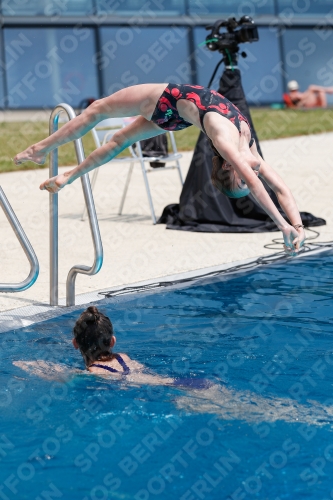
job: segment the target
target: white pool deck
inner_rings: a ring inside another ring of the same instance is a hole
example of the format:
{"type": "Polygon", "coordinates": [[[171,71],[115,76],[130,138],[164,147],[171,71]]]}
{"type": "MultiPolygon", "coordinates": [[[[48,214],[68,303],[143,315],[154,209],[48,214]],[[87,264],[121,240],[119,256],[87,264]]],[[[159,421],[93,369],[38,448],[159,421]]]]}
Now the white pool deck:
{"type": "MultiPolygon", "coordinates": [[[[135,166],[122,216],[116,215],[128,167],[120,165],[106,165],[101,168],[94,193],[104,250],[104,262],[101,271],[96,275],[90,277],[79,275],[76,281],[76,295],[87,294],[78,299],[81,304],[84,297],[88,303],[96,291],[190,271],[196,271],[270,254],[274,251],[263,248],[279,233],[247,234],[211,234],[166,230],[165,225],[153,225],[151,219],[140,166],[135,166]]],[[[317,241],[333,240],[333,206],[332,201],[333,179],[333,133],[323,134],[261,142],[264,157],[281,175],[293,191],[300,210],[311,212],[327,220],[327,225],[319,228],[320,236],[317,241]]],[[[15,314],[14,309],[35,305],[46,306],[49,302],[49,195],[38,189],[39,184],[48,177],[47,169],[0,174],[0,183],[34,248],[40,262],[40,275],[33,287],[24,292],[12,294],[0,292],[0,311],[11,311],[10,315],[15,314]]],[[[88,221],[82,222],[83,198],[80,182],[76,182],[59,193],[59,296],[64,299],[66,278],[69,270],[75,264],[91,265],[93,261],[93,250],[88,221]]],[[[0,270],[0,282],[15,283],[25,279],[29,271],[29,264],[4,214],[0,208],[1,251],[0,270]]],[[[149,175],[156,212],[158,216],[167,204],[178,202],[181,188],[176,170],[149,175]]],[[[184,177],[190,164],[192,152],[185,152],[181,161],[184,177]]]]}

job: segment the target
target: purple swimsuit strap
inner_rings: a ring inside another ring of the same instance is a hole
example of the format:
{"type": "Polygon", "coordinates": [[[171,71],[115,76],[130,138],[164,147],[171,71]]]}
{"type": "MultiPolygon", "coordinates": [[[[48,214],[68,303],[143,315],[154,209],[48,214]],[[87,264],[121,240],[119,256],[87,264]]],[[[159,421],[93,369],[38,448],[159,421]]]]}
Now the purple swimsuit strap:
{"type": "Polygon", "coordinates": [[[90,365],[93,367],[98,367],[104,369],[113,373],[119,373],[128,374],[130,371],[129,367],[127,365],[123,359],[119,354],[115,354],[115,356],[117,360],[122,367],[123,368],[123,372],[106,365],[96,364],[90,365]]]}

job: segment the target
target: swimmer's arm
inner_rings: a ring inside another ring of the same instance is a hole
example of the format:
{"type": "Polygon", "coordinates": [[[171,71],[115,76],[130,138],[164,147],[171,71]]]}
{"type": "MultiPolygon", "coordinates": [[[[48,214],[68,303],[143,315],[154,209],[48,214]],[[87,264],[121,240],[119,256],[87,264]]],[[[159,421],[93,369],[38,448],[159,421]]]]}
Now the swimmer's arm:
{"type": "Polygon", "coordinates": [[[63,365],[43,360],[38,360],[34,361],[14,361],[13,364],[28,373],[30,373],[46,380],[61,380],[68,379],[72,375],[80,373],[84,373],[82,370],[70,368],[65,365],[63,365]]]}
{"type": "Polygon", "coordinates": [[[139,373],[130,374],[126,376],[126,383],[132,383],[141,385],[164,386],[168,386],[173,385],[175,379],[168,377],[164,377],[157,375],[148,374],[139,372],[139,373]]]}

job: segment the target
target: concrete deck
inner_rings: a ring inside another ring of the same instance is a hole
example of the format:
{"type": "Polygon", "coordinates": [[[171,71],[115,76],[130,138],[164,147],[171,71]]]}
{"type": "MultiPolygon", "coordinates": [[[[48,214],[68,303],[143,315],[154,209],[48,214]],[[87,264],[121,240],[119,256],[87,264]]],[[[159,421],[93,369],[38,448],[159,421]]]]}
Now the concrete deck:
{"type": "MultiPolygon", "coordinates": [[[[208,234],[166,230],[164,225],[153,226],[151,219],[141,171],[139,165],[135,167],[122,217],[117,215],[122,190],[128,168],[120,165],[106,165],[101,168],[95,190],[95,201],[104,248],[104,264],[99,274],[89,277],[79,275],[76,281],[76,293],[81,294],[158,277],[215,266],[271,253],[262,247],[279,233],[249,234],[208,234]]],[[[333,133],[284,139],[261,142],[265,158],[283,177],[294,193],[300,210],[311,212],[326,219],[328,225],[319,228],[320,234],[318,241],[333,240],[333,210],[332,206],[333,164],[332,155],[333,133]]],[[[39,184],[49,176],[45,169],[1,174],[0,183],[30,240],[37,254],[40,264],[40,275],[35,285],[27,291],[16,294],[0,293],[0,312],[34,304],[47,304],[49,299],[49,275],[48,194],[38,190],[39,184]]],[[[68,271],[75,264],[91,265],[93,261],[93,251],[88,221],[82,222],[83,197],[80,182],[76,182],[62,191],[59,196],[59,277],[60,297],[65,297],[65,284],[68,271]]],[[[1,250],[0,282],[21,282],[29,273],[29,264],[5,216],[0,209],[1,250]]],[[[150,174],[150,178],[156,213],[160,214],[165,205],[178,201],[181,188],[176,170],[150,174]]],[[[184,153],[182,161],[183,175],[187,173],[192,154],[184,153]]]]}

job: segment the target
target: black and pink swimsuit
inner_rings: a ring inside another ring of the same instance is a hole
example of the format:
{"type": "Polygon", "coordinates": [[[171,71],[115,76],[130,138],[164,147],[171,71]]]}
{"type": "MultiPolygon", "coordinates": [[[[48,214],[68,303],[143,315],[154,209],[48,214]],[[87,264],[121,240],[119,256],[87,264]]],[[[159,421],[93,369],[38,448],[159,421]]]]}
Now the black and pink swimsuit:
{"type": "MultiPolygon", "coordinates": [[[[183,99],[193,102],[197,106],[202,129],[206,134],[203,122],[206,112],[215,112],[228,119],[236,126],[239,132],[241,132],[241,121],[246,122],[251,132],[250,124],[247,119],[241,113],[237,107],[226,98],[214,90],[209,89],[201,86],[186,84],[170,84],[164,90],[158,101],[152,116],[150,120],[164,130],[173,131],[181,130],[192,125],[192,123],[186,121],[179,115],[176,104],[178,100],[183,99]]],[[[252,137],[249,146],[251,147],[253,141],[252,137]]]]}

